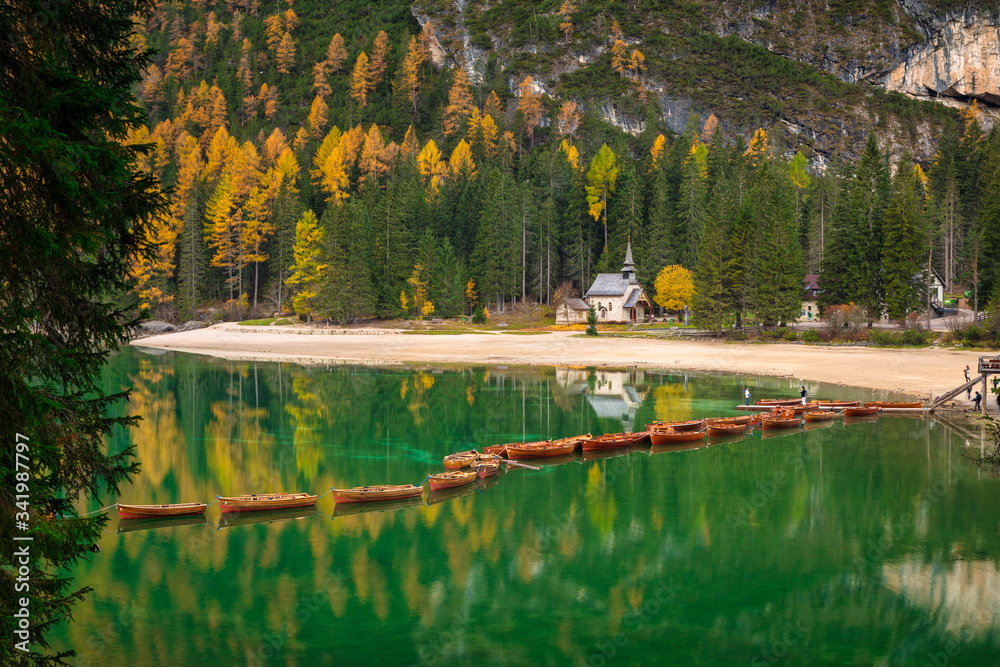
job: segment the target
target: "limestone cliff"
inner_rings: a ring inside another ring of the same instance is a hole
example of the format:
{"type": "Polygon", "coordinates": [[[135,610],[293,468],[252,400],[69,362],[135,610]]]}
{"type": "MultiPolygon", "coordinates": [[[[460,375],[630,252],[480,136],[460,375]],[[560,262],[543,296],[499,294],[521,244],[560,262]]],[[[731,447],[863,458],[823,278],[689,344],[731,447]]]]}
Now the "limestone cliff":
{"type": "Polygon", "coordinates": [[[517,82],[530,73],[553,102],[568,98],[633,135],[643,131],[652,110],[671,130],[682,131],[691,112],[703,119],[714,112],[727,131],[748,136],[757,125],[785,127],[791,145],[819,159],[832,153],[855,157],[869,132],[875,131],[889,151],[908,149],[924,160],[931,156],[939,127],[950,114],[933,101],[956,107],[978,99],[985,125],[1000,114],[1000,12],[988,3],[976,2],[949,10],[954,0],[883,0],[842,2],[810,0],[732,0],[725,2],[658,3],[645,0],[611,4],[576,0],[571,37],[559,32],[559,3],[537,5],[519,0],[418,0],[412,11],[421,23],[432,19],[448,63],[464,66],[474,80],[516,92],[517,82]],[[638,101],[633,87],[611,70],[609,32],[613,20],[619,20],[627,46],[644,51],[649,69],[641,75],[650,103],[638,101]]]}

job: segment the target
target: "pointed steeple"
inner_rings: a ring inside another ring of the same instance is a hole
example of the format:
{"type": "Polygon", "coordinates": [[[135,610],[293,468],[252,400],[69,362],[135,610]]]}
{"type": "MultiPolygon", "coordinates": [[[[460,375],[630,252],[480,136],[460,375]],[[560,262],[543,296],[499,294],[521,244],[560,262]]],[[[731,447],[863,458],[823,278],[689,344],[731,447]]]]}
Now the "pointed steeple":
{"type": "Polygon", "coordinates": [[[623,278],[628,282],[637,284],[637,280],[635,276],[635,269],[633,263],[632,253],[630,240],[629,236],[624,264],[621,270],[623,278]]]}

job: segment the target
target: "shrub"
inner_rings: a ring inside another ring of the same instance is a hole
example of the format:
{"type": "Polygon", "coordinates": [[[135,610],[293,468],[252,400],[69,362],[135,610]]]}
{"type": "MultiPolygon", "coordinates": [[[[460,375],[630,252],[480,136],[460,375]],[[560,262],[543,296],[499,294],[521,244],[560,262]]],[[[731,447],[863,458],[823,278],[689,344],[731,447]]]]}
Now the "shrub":
{"type": "Polygon", "coordinates": [[[861,327],[866,321],[866,316],[864,310],[860,307],[851,302],[850,304],[833,306],[825,310],[823,317],[832,327],[837,329],[844,328],[851,330],[855,330],[861,327]]]}
{"type": "Polygon", "coordinates": [[[802,335],[802,340],[807,343],[813,343],[818,342],[821,340],[819,335],[815,328],[809,328],[804,331],[802,335]]]}
{"type": "Polygon", "coordinates": [[[789,329],[784,332],[783,336],[782,336],[784,340],[789,341],[798,341],[798,332],[792,329],[789,329]]]}
{"type": "Polygon", "coordinates": [[[585,333],[590,336],[598,336],[597,325],[597,317],[595,309],[592,304],[588,311],[587,320],[588,325],[585,333]]]}

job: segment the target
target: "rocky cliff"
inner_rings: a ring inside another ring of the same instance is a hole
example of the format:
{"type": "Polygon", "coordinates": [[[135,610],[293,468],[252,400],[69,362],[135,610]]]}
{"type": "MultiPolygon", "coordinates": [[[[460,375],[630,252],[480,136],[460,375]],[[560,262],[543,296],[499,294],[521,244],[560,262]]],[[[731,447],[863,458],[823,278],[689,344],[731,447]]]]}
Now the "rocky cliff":
{"type": "Polygon", "coordinates": [[[714,112],[728,132],[748,136],[758,124],[786,128],[789,146],[821,159],[832,153],[855,157],[868,133],[874,130],[889,151],[911,150],[921,159],[930,159],[941,123],[954,115],[943,106],[961,107],[976,99],[986,125],[1000,113],[1000,11],[986,2],[953,7],[953,0],[797,1],[790,0],[670,3],[636,0],[626,3],[577,2],[569,16],[574,28],[569,37],[558,26],[566,20],[557,1],[536,5],[518,0],[419,0],[412,10],[420,23],[433,19],[441,48],[439,64],[464,66],[473,79],[516,91],[517,83],[530,73],[555,106],[563,98],[573,99],[607,121],[635,135],[644,130],[652,115],[675,131],[682,131],[691,112],[703,119],[714,112]],[[648,101],[637,98],[636,87],[610,70],[612,21],[618,21],[626,47],[643,51],[648,69],[640,76],[648,101]]]}

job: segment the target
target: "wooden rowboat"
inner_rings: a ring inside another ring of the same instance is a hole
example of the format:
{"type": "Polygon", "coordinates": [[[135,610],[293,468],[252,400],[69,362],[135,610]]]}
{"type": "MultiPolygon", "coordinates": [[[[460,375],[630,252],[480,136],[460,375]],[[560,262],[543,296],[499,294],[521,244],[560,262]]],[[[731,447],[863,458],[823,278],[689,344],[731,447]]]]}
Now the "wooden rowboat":
{"type": "Polygon", "coordinates": [[[864,407],[877,407],[885,409],[886,408],[920,408],[924,407],[922,402],[893,402],[877,401],[875,402],[869,402],[864,404],[864,407]]]}
{"type": "Polygon", "coordinates": [[[710,423],[707,427],[707,432],[709,437],[718,436],[738,435],[746,432],[747,424],[726,424],[710,423]]]}
{"type": "Polygon", "coordinates": [[[808,411],[803,414],[803,418],[805,422],[820,422],[832,420],[835,415],[834,411],[808,411]]]}
{"type": "Polygon", "coordinates": [[[584,452],[621,448],[630,446],[644,442],[649,436],[649,432],[631,432],[629,433],[609,434],[598,436],[582,442],[582,448],[584,452]]]}
{"type": "Polygon", "coordinates": [[[484,454],[490,455],[494,455],[502,457],[506,457],[506,444],[499,445],[486,446],[483,449],[484,454]]]}
{"type": "Polygon", "coordinates": [[[592,439],[594,437],[589,433],[581,435],[572,436],[554,440],[551,441],[551,445],[556,446],[563,446],[571,444],[577,449],[581,448],[582,443],[592,439]]]}
{"type": "Polygon", "coordinates": [[[222,513],[249,511],[259,511],[314,506],[318,496],[305,493],[281,493],[266,494],[249,494],[232,497],[217,497],[222,513]]]}
{"type": "Polygon", "coordinates": [[[706,435],[706,430],[692,431],[679,431],[668,429],[657,429],[650,432],[650,439],[652,444],[655,445],[685,442],[690,442],[704,439],[706,435]]]}
{"type": "Polygon", "coordinates": [[[507,455],[509,459],[539,458],[572,455],[577,446],[577,441],[572,441],[566,444],[559,445],[549,442],[525,444],[507,444],[507,455]]]}
{"type": "Polygon", "coordinates": [[[762,421],[762,428],[766,430],[797,428],[801,426],[801,418],[797,417],[765,417],[762,421]]]}
{"type": "Polygon", "coordinates": [[[754,417],[751,415],[745,415],[741,416],[720,418],[709,418],[705,420],[707,425],[733,424],[748,425],[753,421],[754,417]]]}
{"type": "Polygon", "coordinates": [[[332,489],[337,503],[365,502],[391,500],[421,496],[423,492],[422,486],[414,486],[410,484],[403,485],[384,485],[356,487],[347,489],[332,489]]]}
{"type": "Polygon", "coordinates": [[[459,486],[473,482],[478,477],[475,471],[449,471],[443,473],[433,474],[428,477],[428,481],[431,491],[459,486]]]}
{"type": "Polygon", "coordinates": [[[873,406],[869,407],[848,407],[844,408],[844,417],[858,417],[876,415],[878,414],[881,408],[877,406],[873,406]]]}
{"type": "Polygon", "coordinates": [[[501,466],[498,462],[484,461],[480,461],[475,466],[475,474],[480,478],[484,478],[493,476],[499,474],[501,470],[501,466]]]}
{"type": "Polygon", "coordinates": [[[769,406],[779,405],[782,406],[789,406],[797,404],[801,404],[801,397],[796,399],[763,399],[755,402],[756,405],[769,406]]]}
{"type": "Polygon", "coordinates": [[[446,456],[443,461],[444,467],[450,469],[458,469],[472,465],[476,461],[479,456],[478,452],[474,450],[469,450],[464,452],[454,453],[446,456]]]}
{"type": "Polygon", "coordinates": [[[203,503],[165,504],[159,505],[129,505],[120,503],[116,505],[120,519],[151,518],[185,516],[203,514],[208,506],[203,503]]]}
{"type": "Polygon", "coordinates": [[[817,407],[825,409],[836,408],[853,407],[862,405],[860,401],[832,401],[828,400],[826,401],[815,401],[817,407]]]}
{"type": "Polygon", "coordinates": [[[660,429],[671,429],[675,431],[698,431],[704,428],[706,424],[706,419],[678,422],[655,422],[647,425],[647,431],[651,432],[660,429]]]}

